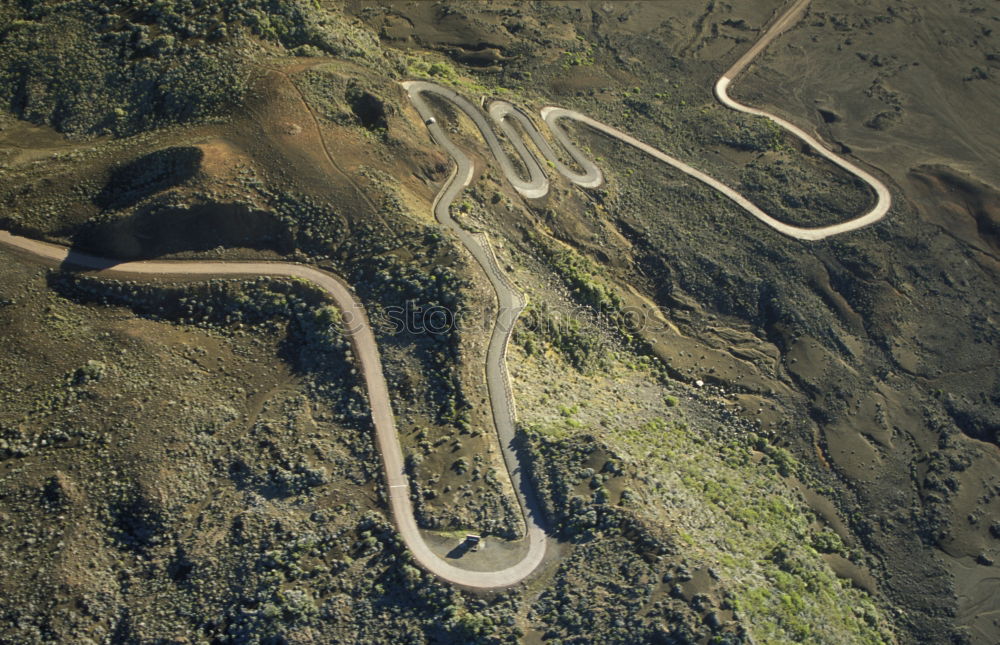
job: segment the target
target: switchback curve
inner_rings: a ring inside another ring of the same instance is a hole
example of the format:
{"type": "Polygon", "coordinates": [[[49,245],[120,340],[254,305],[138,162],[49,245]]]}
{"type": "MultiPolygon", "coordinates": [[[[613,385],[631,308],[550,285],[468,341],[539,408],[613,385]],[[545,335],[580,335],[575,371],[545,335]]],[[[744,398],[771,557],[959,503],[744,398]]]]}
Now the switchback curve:
{"type": "Polygon", "coordinates": [[[520,563],[503,571],[526,576],[543,560],[546,545],[544,522],[531,483],[524,481],[514,441],[516,422],[514,402],[506,366],[506,349],[515,321],[526,305],[525,296],[512,284],[498,264],[487,235],[468,232],[450,216],[450,205],[473,180],[473,162],[448,136],[423,95],[435,95],[452,103],[473,122],[508,182],[525,198],[540,198],[549,192],[549,181],[536,156],[528,149],[522,135],[526,135],[548,163],[568,180],[586,189],[600,186],[604,176],[595,163],[572,142],[559,122],[564,119],[574,120],[636,148],[717,190],[763,223],[788,236],[803,240],[818,240],[873,224],[887,214],[892,201],[887,187],[870,174],[828,150],[800,128],[770,113],[741,105],[728,97],[726,90],[731,80],[755,58],[771,41],[803,16],[810,0],[795,0],[762,36],[717,82],[715,89],[719,101],[734,110],[766,117],[817,150],[821,155],[873,187],[878,201],[869,212],[846,222],[823,227],[799,227],[776,220],[730,186],[616,128],[572,110],[550,106],[542,108],[540,114],[556,141],[583,171],[579,172],[565,165],[528,116],[506,101],[494,100],[489,104],[488,113],[519,157],[527,177],[523,176],[500,142],[492,126],[479,108],[453,89],[420,79],[401,82],[411,103],[427,127],[432,139],[451,156],[456,166],[436,196],[432,208],[437,220],[456,235],[483,269],[497,296],[499,308],[487,352],[486,375],[495,425],[508,471],[523,511],[530,548],[520,563]]]}
{"type": "MultiPolygon", "coordinates": [[[[317,285],[333,299],[342,316],[344,333],[350,342],[367,390],[378,449],[385,474],[390,511],[402,539],[419,565],[446,581],[469,588],[490,589],[510,586],[523,579],[539,565],[541,560],[526,558],[510,568],[497,571],[472,571],[456,567],[442,559],[429,548],[416,524],[402,452],[395,425],[391,402],[375,338],[363,307],[346,284],[334,275],[305,265],[277,262],[193,261],[145,261],[121,262],[0,231],[0,245],[22,252],[48,265],[97,271],[97,277],[168,277],[193,281],[216,277],[257,277],[266,276],[303,279],[317,285]]],[[[529,546],[545,536],[529,535],[529,546]]]]}
{"type": "MultiPolygon", "coordinates": [[[[765,111],[740,104],[728,96],[728,89],[733,79],[775,38],[797,22],[805,12],[810,0],[796,0],[765,32],[762,36],[715,84],[715,95],[723,105],[736,111],[767,118],[814,149],[820,155],[860,179],[874,190],[876,202],[869,211],[848,221],[822,227],[801,227],[782,222],[764,211],[733,188],[686,163],[616,128],[573,110],[552,106],[543,107],[539,114],[557,142],[584,172],[578,172],[564,165],[529,117],[506,101],[498,100],[490,102],[489,115],[504,133],[518,155],[528,174],[527,180],[521,176],[480,110],[454,90],[426,81],[407,81],[403,83],[411,101],[428,126],[435,141],[447,149],[457,162],[456,147],[443,143],[447,138],[421,94],[428,93],[447,99],[473,120],[508,181],[526,198],[540,198],[548,192],[549,183],[539,162],[524,144],[522,133],[526,134],[548,163],[570,181],[584,188],[598,187],[604,179],[601,170],[570,139],[559,123],[564,119],[576,121],[633,147],[677,169],[716,190],[765,224],[785,235],[801,240],[814,241],[866,227],[882,219],[891,208],[891,194],[886,185],[871,174],[831,151],[802,129],[786,120],[765,111]],[[512,124],[514,120],[520,127],[521,133],[512,124]]],[[[469,173],[460,186],[452,182],[441,191],[439,202],[449,203],[472,178],[469,173]]],[[[472,172],[460,164],[459,174],[472,172]]]]}

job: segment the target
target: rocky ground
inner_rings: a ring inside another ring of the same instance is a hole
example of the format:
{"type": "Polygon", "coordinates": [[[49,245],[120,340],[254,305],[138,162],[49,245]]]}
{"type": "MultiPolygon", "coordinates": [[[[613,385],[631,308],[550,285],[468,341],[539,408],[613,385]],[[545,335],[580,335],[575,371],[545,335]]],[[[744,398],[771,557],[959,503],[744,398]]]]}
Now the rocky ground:
{"type": "MultiPolygon", "coordinates": [[[[522,201],[483,156],[474,186],[457,206],[464,225],[492,233],[502,264],[533,303],[517,327],[510,362],[532,473],[559,536],[555,557],[523,588],[484,597],[449,589],[412,567],[386,515],[363,399],[340,336],[316,333],[324,304],[308,288],[265,281],[208,286],[116,284],[60,277],[5,253],[0,278],[0,334],[4,339],[0,401],[0,549],[7,564],[1,640],[12,642],[382,642],[390,637],[411,642],[996,642],[999,540],[997,333],[1000,218],[995,131],[986,115],[997,102],[997,42],[989,6],[966,2],[912,5],[816,0],[800,25],[781,37],[734,83],[733,96],[785,116],[870,168],[892,187],[894,208],[871,228],[813,244],[786,239],[700,185],[592,132],[572,130],[608,175],[606,186],[585,192],[557,179],[544,200],[522,201]]],[[[493,438],[482,373],[490,287],[457,242],[438,232],[429,207],[450,163],[431,143],[395,81],[421,76],[532,109],[555,103],[591,114],[725,180],[784,221],[814,226],[853,218],[870,204],[868,191],[761,120],[726,111],[710,95],[715,78],[753,41],[781,4],[692,2],[438,3],[218,3],[202,12],[185,3],[120,0],[98,9],[85,2],[0,7],[0,198],[4,228],[121,257],[285,258],[329,268],[352,282],[376,323],[422,526],[445,538],[469,530],[507,539],[522,530],[493,438]],[[438,307],[466,312],[473,323],[449,334],[392,324],[394,312],[438,307]]],[[[483,150],[470,124],[443,109],[441,118],[467,150],[483,150]]]]}

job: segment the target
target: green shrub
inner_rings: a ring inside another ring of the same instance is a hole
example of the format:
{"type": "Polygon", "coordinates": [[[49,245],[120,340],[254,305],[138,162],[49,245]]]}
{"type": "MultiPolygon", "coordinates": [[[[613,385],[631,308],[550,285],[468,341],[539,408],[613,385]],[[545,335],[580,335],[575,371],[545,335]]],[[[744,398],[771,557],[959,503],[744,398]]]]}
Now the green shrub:
{"type": "Polygon", "coordinates": [[[0,101],[19,117],[40,124],[48,124],[63,132],[84,135],[126,135],[172,123],[185,122],[215,115],[241,97],[255,62],[249,40],[256,39],[290,49],[311,46],[309,53],[360,56],[379,51],[371,36],[353,26],[336,11],[305,0],[219,0],[207,3],[187,0],[111,0],[99,3],[83,0],[40,0],[35,2],[9,3],[0,21],[0,101]]]}

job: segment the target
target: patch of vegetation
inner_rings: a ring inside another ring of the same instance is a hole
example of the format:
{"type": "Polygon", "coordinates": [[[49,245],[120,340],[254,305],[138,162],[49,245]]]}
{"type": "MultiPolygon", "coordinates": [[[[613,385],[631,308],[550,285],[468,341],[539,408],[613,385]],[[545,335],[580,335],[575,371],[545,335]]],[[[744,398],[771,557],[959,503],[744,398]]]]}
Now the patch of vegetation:
{"type": "Polygon", "coordinates": [[[808,226],[849,219],[862,213],[870,201],[869,188],[855,177],[835,170],[826,176],[818,179],[798,164],[778,158],[770,161],[756,160],[747,165],[742,172],[739,190],[750,198],[764,210],[781,220],[789,223],[808,226]]]}
{"type": "Polygon", "coordinates": [[[562,538],[576,546],[557,572],[554,584],[540,595],[532,613],[546,639],[591,640],[606,643],[672,642],[683,643],[705,642],[734,643],[743,642],[744,632],[738,624],[720,620],[710,603],[691,603],[671,587],[676,579],[683,580],[688,571],[676,547],[661,528],[642,519],[631,504],[632,492],[622,486],[630,480],[622,459],[610,452],[592,436],[580,434],[557,440],[538,427],[526,430],[533,455],[529,474],[539,491],[549,519],[562,538]]]}
{"type": "Polygon", "coordinates": [[[288,319],[291,323],[282,353],[297,369],[314,375],[316,395],[328,397],[337,394],[340,398],[335,404],[342,419],[366,425],[370,418],[367,408],[367,400],[350,363],[350,351],[346,341],[340,334],[340,311],[326,302],[324,294],[308,283],[296,280],[282,281],[268,279],[246,280],[214,280],[171,286],[157,284],[102,280],[75,274],[59,273],[52,276],[52,285],[65,295],[87,302],[128,306],[138,313],[159,320],[169,320],[226,331],[245,327],[275,329],[275,319],[288,319]]]}
{"type": "Polygon", "coordinates": [[[821,557],[825,552],[849,555],[829,530],[817,529],[815,518],[784,478],[800,473],[802,468],[788,450],[754,423],[691,397],[665,390],[662,372],[644,360],[627,361],[628,351],[619,351],[619,360],[598,374],[580,378],[559,354],[525,356],[514,381],[521,405],[523,428],[537,458],[530,471],[551,522],[566,540],[588,544],[616,534],[619,520],[626,516],[668,547],[660,556],[669,561],[672,553],[683,554],[690,569],[708,567],[719,586],[713,611],[733,610],[732,617],[754,642],[889,643],[894,637],[874,599],[837,576],[821,557]]]}
{"type": "Polygon", "coordinates": [[[407,52],[405,56],[405,70],[408,78],[428,79],[440,83],[453,86],[469,92],[482,93],[489,91],[501,91],[502,88],[488,88],[484,85],[459,73],[451,63],[443,59],[431,58],[424,54],[413,52],[407,52]]]}
{"type": "Polygon", "coordinates": [[[466,314],[463,294],[469,283],[443,262],[434,266],[433,258],[444,252],[443,239],[427,237],[428,247],[421,257],[406,261],[392,254],[371,257],[355,266],[349,275],[357,279],[352,283],[366,301],[373,303],[370,315],[380,323],[378,327],[380,343],[411,345],[426,369],[426,377],[430,384],[427,395],[436,412],[438,421],[466,428],[469,405],[464,396],[459,377],[458,362],[461,341],[459,320],[466,314]]]}
{"type": "MultiPolygon", "coordinates": [[[[574,249],[550,242],[540,235],[530,234],[529,241],[545,263],[569,290],[574,300],[592,315],[599,331],[607,338],[640,354],[649,354],[649,345],[638,336],[636,325],[640,322],[628,308],[604,270],[574,249]],[[612,330],[611,336],[605,334],[612,330]]],[[[526,321],[545,331],[548,341],[568,355],[579,370],[586,363],[598,366],[603,366],[606,351],[592,330],[584,330],[580,325],[582,311],[567,312],[564,317],[546,315],[536,316],[528,310],[526,321]]],[[[525,343],[532,338],[524,334],[525,343]]]]}
{"type": "Polygon", "coordinates": [[[554,244],[546,242],[540,235],[532,235],[530,240],[556,274],[561,278],[578,302],[593,309],[598,315],[609,316],[620,312],[623,304],[621,299],[603,278],[599,277],[600,269],[593,263],[568,247],[558,247],[554,244]]]}
{"type": "Polygon", "coordinates": [[[718,608],[700,598],[690,602],[674,589],[676,576],[683,578],[685,569],[652,562],[638,554],[626,538],[615,536],[605,536],[578,546],[561,566],[554,585],[541,594],[530,615],[546,642],[596,642],[621,645],[641,643],[674,643],[678,644],[711,643],[734,645],[746,642],[745,632],[738,624],[726,623],[719,619],[718,608]]]}
{"type": "MultiPolygon", "coordinates": [[[[827,642],[889,643],[893,639],[871,598],[837,578],[821,558],[813,544],[824,545],[824,535],[811,528],[811,516],[789,492],[778,476],[788,472],[787,454],[780,449],[770,450],[771,464],[753,466],[751,447],[760,443],[751,433],[743,441],[722,438],[733,433],[726,428],[715,434],[696,430],[683,423],[654,420],[638,427],[623,426],[605,434],[607,442],[622,454],[638,461],[645,485],[627,507],[648,510],[647,520],[675,527],[680,545],[693,558],[716,568],[731,585],[732,605],[753,639],[768,643],[827,642]]],[[[578,437],[567,437],[564,442],[576,444],[578,437]]]]}
{"type": "Polygon", "coordinates": [[[204,154],[200,148],[186,146],[165,148],[120,165],[112,170],[106,184],[94,198],[95,205],[103,209],[115,209],[131,206],[157,192],[182,183],[195,175],[198,171],[204,154]]]}
{"type": "MultiPolygon", "coordinates": [[[[868,597],[834,575],[811,546],[810,516],[788,492],[776,475],[787,468],[780,456],[771,467],[751,469],[749,446],[699,434],[682,424],[651,423],[625,435],[624,439],[636,447],[658,445],[653,461],[670,471],[667,481],[673,480],[715,518],[710,527],[684,527],[692,546],[717,562],[728,578],[739,581],[734,588],[734,606],[745,616],[750,634],[765,642],[828,642],[822,634],[839,633],[854,642],[881,643],[893,640],[880,621],[876,607],[868,597]],[[726,549],[719,550],[708,536],[726,534],[726,549]],[[717,462],[709,466],[706,454],[717,455],[717,462]]],[[[669,496],[677,494],[672,485],[662,492],[669,496]]]]}
{"type": "Polygon", "coordinates": [[[788,136],[778,125],[769,119],[765,118],[739,114],[714,106],[702,111],[693,123],[696,134],[708,140],[713,140],[739,150],[759,153],[779,150],[785,147],[785,141],[788,136]]]}
{"type": "Polygon", "coordinates": [[[350,25],[339,12],[302,0],[277,3],[266,0],[229,0],[207,3],[184,0],[119,0],[97,3],[88,0],[52,1],[8,4],[0,19],[0,101],[18,117],[74,135],[126,135],[167,124],[206,118],[227,108],[242,95],[261,42],[288,49],[307,46],[325,54],[362,57],[378,51],[370,35],[350,25]]]}
{"type": "Polygon", "coordinates": [[[546,303],[536,304],[532,302],[522,313],[511,339],[521,345],[528,356],[538,355],[543,357],[549,347],[560,352],[572,366],[583,373],[602,368],[609,357],[607,344],[601,336],[586,330],[575,316],[569,315],[560,316],[550,311],[546,303]]]}
{"type": "Polygon", "coordinates": [[[562,63],[562,67],[565,71],[572,67],[587,66],[593,66],[595,61],[593,45],[585,40],[583,36],[577,36],[577,47],[570,50],[563,51],[562,63]]]}

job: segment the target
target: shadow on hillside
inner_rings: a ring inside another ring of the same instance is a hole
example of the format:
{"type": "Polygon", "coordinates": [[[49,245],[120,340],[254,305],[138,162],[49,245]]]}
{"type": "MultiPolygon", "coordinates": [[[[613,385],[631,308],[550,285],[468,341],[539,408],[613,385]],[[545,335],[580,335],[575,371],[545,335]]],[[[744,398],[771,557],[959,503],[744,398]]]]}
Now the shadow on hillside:
{"type": "Polygon", "coordinates": [[[160,257],[177,253],[206,251],[218,248],[243,248],[272,251],[283,254],[293,250],[292,237],[289,228],[268,211],[252,209],[242,204],[226,203],[210,203],[187,207],[150,207],[128,216],[91,223],[74,238],[68,262],[85,259],[82,254],[92,254],[122,262],[160,257]]]}

